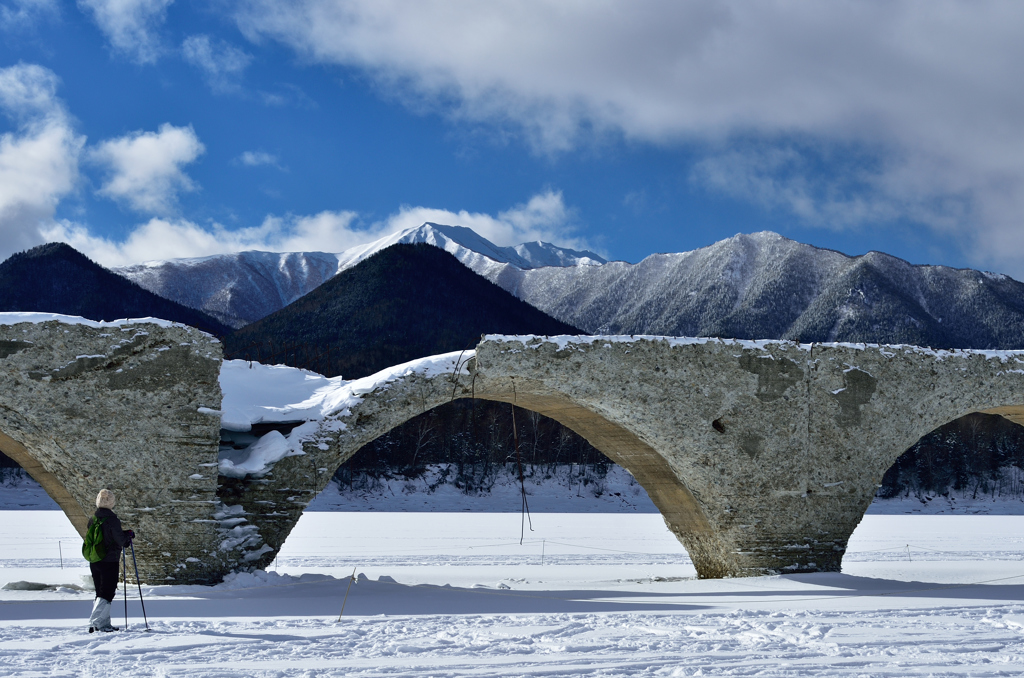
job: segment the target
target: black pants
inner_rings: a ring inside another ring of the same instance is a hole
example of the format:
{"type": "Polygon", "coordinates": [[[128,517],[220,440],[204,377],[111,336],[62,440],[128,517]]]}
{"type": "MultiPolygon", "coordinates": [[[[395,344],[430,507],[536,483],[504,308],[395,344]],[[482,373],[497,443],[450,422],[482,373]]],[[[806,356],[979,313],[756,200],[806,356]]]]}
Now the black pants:
{"type": "Polygon", "coordinates": [[[120,563],[116,562],[106,562],[90,563],[90,567],[96,590],[96,596],[112,602],[116,594],[119,576],[120,563]]]}

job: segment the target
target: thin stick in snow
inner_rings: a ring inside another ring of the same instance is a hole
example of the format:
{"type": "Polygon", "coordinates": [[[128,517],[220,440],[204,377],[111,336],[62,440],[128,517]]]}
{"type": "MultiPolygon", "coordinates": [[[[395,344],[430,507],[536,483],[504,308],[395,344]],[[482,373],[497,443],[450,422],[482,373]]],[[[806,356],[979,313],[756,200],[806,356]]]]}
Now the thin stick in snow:
{"type": "Polygon", "coordinates": [[[530,516],[525,487],[525,482],[521,460],[515,414],[515,410],[517,403],[517,391],[515,385],[514,378],[511,378],[513,393],[512,416],[513,436],[516,460],[518,468],[522,499],[522,512],[520,545],[523,544],[525,533],[525,525],[527,520],[529,520],[531,533],[533,530],[532,524],[532,517],[530,516]]]}
{"type": "Polygon", "coordinates": [[[347,587],[345,596],[343,600],[343,604],[340,611],[338,621],[339,622],[341,621],[344,610],[347,600],[352,584],[355,580],[356,567],[354,567],[353,570],[348,587],[347,587]]]}

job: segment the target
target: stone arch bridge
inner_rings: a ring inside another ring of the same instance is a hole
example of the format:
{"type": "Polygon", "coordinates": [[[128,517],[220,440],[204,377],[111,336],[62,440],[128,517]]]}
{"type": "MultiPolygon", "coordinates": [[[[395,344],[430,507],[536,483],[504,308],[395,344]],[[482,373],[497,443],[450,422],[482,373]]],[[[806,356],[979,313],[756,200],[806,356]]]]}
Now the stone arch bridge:
{"type": "Polygon", "coordinates": [[[0,450],[20,463],[51,495],[82,534],[99,487],[119,492],[118,514],[136,530],[140,571],[152,583],[214,583],[234,569],[260,567],[270,562],[307,504],[356,450],[404,421],[455,398],[478,398],[515,403],[567,425],[636,477],[688,551],[701,577],[746,576],[775,572],[838,571],[848,539],[873,498],[883,474],[902,453],[927,432],[970,412],[995,412],[1024,425],[1024,352],[936,351],[914,347],[643,337],[484,337],[474,351],[417,361],[356,381],[326,380],[309,401],[288,408],[266,407],[267,421],[255,423],[252,433],[277,428],[290,452],[263,472],[232,479],[218,473],[221,429],[220,344],[196,329],[150,319],[105,323],[0,313],[0,450]]]}

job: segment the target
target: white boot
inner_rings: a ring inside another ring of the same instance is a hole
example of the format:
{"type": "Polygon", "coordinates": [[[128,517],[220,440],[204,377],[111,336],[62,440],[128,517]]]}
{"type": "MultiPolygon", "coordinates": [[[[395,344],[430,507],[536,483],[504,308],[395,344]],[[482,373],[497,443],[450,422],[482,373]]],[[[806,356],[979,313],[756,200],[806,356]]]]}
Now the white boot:
{"type": "Polygon", "coordinates": [[[109,607],[110,603],[103,598],[97,597],[95,600],[91,615],[89,619],[89,632],[91,633],[99,628],[103,615],[103,607],[109,607]]]}
{"type": "Polygon", "coordinates": [[[116,628],[111,626],[110,620],[111,608],[111,602],[103,598],[97,597],[95,601],[91,616],[89,622],[89,632],[98,631],[116,631],[116,628]]]}

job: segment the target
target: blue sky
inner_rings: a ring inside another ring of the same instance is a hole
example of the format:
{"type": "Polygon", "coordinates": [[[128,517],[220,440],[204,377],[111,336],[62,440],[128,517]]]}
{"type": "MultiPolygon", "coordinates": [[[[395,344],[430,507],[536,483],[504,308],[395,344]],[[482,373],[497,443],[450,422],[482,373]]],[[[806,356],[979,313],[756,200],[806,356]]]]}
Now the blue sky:
{"type": "Polygon", "coordinates": [[[1023,6],[1012,3],[738,2],[459,2],[190,0],[0,0],[0,257],[48,240],[66,240],[105,265],[249,249],[338,251],[427,220],[471,226],[502,246],[539,238],[635,262],[653,252],[689,250],[738,233],[769,229],[794,239],[855,254],[877,248],[916,262],[978,267],[1024,277],[1024,89],[1021,85],[1023,6]]]}

